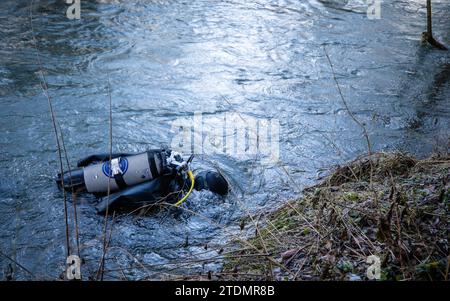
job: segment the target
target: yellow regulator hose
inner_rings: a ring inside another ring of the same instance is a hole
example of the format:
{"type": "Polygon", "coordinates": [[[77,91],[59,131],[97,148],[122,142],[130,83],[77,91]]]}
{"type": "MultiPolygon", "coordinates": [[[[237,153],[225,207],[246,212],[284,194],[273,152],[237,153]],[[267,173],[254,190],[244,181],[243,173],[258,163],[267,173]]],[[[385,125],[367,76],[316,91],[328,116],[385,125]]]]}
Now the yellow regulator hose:
{"type": "Polygon", "coordinates": [[[186,200],[191,193],[194,187],[194,183],[195,179],[193,174],[191,170],[189,170],[188,169],[187,174],[191,182],[191,185],[189,190],[185,196],[177,202],[176,201],[175,206],[178,206],[186,200]]]}

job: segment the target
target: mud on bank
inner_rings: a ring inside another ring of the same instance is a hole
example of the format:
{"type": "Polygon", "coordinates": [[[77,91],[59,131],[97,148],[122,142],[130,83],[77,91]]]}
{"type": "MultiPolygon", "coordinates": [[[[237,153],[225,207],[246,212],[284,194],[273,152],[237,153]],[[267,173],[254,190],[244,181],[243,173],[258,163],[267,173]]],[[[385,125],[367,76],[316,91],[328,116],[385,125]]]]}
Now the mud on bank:
{"type": "Polygon", "coordinates": [[[370,264],[366,262],[370,255],[379,256],[381,268],[381,280],[449,280],[449,201],[450,155],[434,155],[428,159],[420,160],[405,154],[378,153],[371,156],[363,157],[336,169],[318,185],[305,189],[302,197],[291,201],[277,210],[266,215],[261,226],[255,228],[255,236],[248,240],[235,242],[237,251],[230,255],[224,269],[230,279],[243,280],[258,279],[283,280],[368,280],[367,271],[370,264]]]}

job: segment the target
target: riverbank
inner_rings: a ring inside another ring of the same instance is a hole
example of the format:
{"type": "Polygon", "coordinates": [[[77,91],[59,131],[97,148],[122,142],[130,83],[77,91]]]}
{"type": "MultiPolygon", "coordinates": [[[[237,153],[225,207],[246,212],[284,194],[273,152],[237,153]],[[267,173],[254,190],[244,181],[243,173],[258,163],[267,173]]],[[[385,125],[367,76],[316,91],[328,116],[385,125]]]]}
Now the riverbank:
{"type": "Polygon", "coordinates": [[[450,155],[437,155],[421,160],[405,154],[378,153],[373,155],[360,158],[344,166],[337,168],[317,185],[305,189],[302,197],[291,201],[275,211],[264,216],[262,225],[255,227],[255,236],[245,241],[236,241],[237,251],[230,255],[224,267],[224,274],[235,280],[368,280],[368,269],[382,280],[440,280],[449,279],[449,219],[450,205],[449,201],[450,155]],[[377,276],[376,266],[379,258],[380,272],[377,276]]]}

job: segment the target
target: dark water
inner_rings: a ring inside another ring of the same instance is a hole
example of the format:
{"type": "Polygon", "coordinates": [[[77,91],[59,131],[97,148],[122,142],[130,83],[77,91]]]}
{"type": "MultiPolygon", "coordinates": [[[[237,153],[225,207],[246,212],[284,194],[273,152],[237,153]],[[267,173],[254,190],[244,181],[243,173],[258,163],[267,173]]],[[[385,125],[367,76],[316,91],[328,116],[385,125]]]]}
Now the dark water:
{"type": "MultiPolygon", "coordinates": [[[[364,1],[350,1],[344,8],[341,1],[260,0],[256,1],[82,1],[81,20],[68,20],[65,15],[66,6],[63,1],[36,1],[33,9],[34,31],[49,86],[72,165],[82,156],[108,150],[108,74],[112,86],[114,151],[137,151],[169,145],[174,136],[170,123],[181,118],[190,118],[197,110],[210,117],[232,112],[261,119],[276,118],[280,123],[280,161],[276,164],[232,156],[211,154],[197,157],[196,167],[218,166],[232,182],[233,193],[224,200],[205,192],[195,192],[185,208],[198,214],[185,211],[180,214],[164,211],[145,217],[120,215],[115,222],[107,264],[106,278],[114,279],[120,276],[117,268],[122,268],[129,279],[158,278],[169,275],[220,269],[220,264],[192,263],[178,270],[167,264],[190,259],[211,257],[236,235],[242,237],[246,234],[239,229],[240,219],[248,214],[264,213],[296,195],[299,189],[316,181],[328,167],[348,160],[367,151],[361,130],[349,117],[337,92],[322,45],[326,48],[334,64],[343,93],[356,117],[366,124],[375,150],[406,150],[419,155],[430,153],[438,145],[445,146],[449,135],[450,111],[450,54],[420,44],[421,32],[425,30],[425,1],[384,1],[380,20],[368,20],[364,1]]],[[[38,66],[30,28],[30,1],[1,0],[0,5],[0,146],[0,251],[19,262],[39,277],[57,278],[63,270],[65,258],[64,216],[62,195],[51,180],[59,167],[47,101],[39,85],[38,66]]],[[[84,277],[95,274],[102,250],[103,218],[95,214],[90,196],[80,196],[79,228],[84,277]]],[[[433,0],[435,36],[450,45],[450,2],[433,0]]],[[[10,261],[0,255],[0,274],[3,279],[11,272],[10,261]]],[[[13,265],[13,279],[31,279],[30,275],[13,265]]]]}

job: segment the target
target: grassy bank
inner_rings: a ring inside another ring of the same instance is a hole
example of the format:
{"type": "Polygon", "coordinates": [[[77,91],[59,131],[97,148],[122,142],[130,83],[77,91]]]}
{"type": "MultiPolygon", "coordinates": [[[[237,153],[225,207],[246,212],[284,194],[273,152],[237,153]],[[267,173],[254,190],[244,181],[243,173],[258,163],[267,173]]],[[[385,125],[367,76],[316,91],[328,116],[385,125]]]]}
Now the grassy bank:
{"type": "Polygon", "coordinates": [[[237,251],[230,255],[224,268],[230,279],[241,280],[259,279],[282,280],[367,280],[367,270],[370,265],[366,260],[371,254],[380,258],[381,280],[404,280],[421,279],[426,280],[449,279],[449,186],[450,155],[436,155],[424,160],[419,160],[408,155],[378,153],[368,157],[364,157],[336,169],[318,185],[305,189],[302,197],[291,201],[277,210],[265,216],[263,224],[255,227],[255,236],[248,240],[235,242],[237,251]]]}

